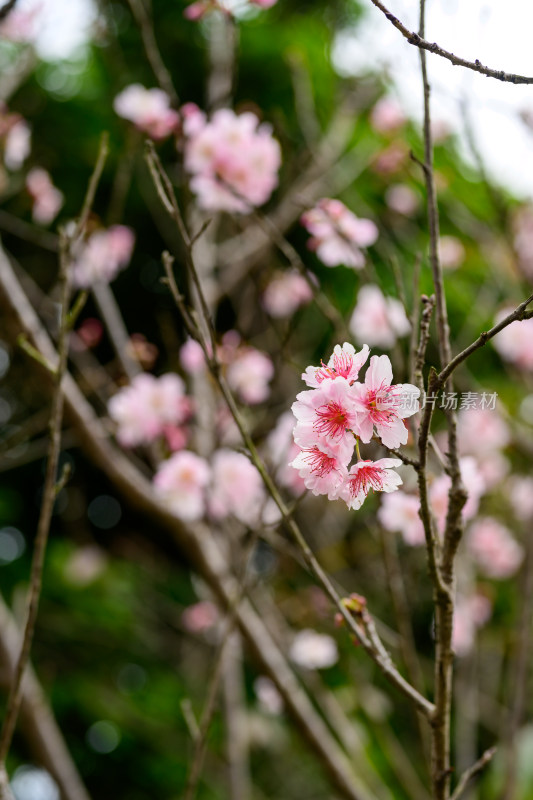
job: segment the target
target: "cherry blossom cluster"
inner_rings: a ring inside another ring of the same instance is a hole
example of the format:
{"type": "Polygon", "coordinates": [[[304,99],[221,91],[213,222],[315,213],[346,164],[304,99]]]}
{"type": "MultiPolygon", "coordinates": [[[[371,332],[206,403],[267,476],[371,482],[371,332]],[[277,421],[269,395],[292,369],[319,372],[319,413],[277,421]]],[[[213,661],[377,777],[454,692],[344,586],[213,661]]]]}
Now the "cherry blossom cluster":
{"type": "MultiPolygon", "coordinates": [[[[116,425],[117,440],[125,447],[150,444],[161,435],[166,435],[178,428],[187,420],[191,411],[191,400],[186,396],[184,381],[178,376],[171,373],[156,377],[148,373],[141,373],[132,380],[131,384],[120,389],[109,401],[108,408],[110,417],[116,425]]],[[[183,434],[181,447],[185,444],[185,434],[183,434]]]]}
{"type": "Polygon", "coordinates": [[[185,168],[191,175],[191,189],[196,194],[199,205],[206,210],[246,213],[253,207],[261,206],[269,199],[278,182],[278,172],[281,162],[281,149],[268,124],[261,122],[253,112],[238,114],[228,108],[215,111],[210,120],[195,104],[189,103],[182,108],[183,122],[183,132],[186,138],[184,158],[185,168]]]}
{"type": "Polygon", "coordinates": [[[135,240],[134,232],[128,227],[121,225],[115,225],[106,230],[97,230],[88,237],[87,241],[78,248],[72,270],[73,284],[79,288],[90,288],[95,282],[102,281],[107,283],[113,281],[119,271],[127,266],[131,258],[135,240]]]}
{"type": "MultiPolygon", "coordinates": [[[[231,14],[231,8],[226,5],[222,0],[197,0],[185,7],[184,16],[191,21],[196,21],[202,19],[206,14],[217,10],[227,14],[231,14]]],[[[277,0],[248,0],[250,6],[254,6],[263,9],[269,8],[276,4],[277,0]]]]}
{"type": "Polygon", "coordinates": [[[419,410],[419,389],[411,384],[394,384],[390,359],[386,356],[372,356],[363,384],[358,381],[359,372],[368,359],[370,351],[366,344],[358,353],[351,344],[336,345],[327,364],[308,367],[301,377],[311,389],[299,393],[292,409],[297,421],[293,433],[299,452],[290,464],[298,471],[306,487],[317,495],[326,494],[330,500],[341,498],[350,508],[359,509],[370,491],[394,492],[403,481],[394,469],[402,464],[398,458],[385,458],[374,461],[360,459],[359,442],[369,443],[375,435],[387,449],[394,449],[407,442],[409,432],[403,420],[419,410]],[[357,452],[357,461],[349,467],[355,448],[357,452]]]}
{"type": "MultiPolygon", "coordinates": [[[[509,362],[519,368],[529,370],[533,367],[533,350],[531,344],[533,329],[533,318],[520,321],[516,321],[507,326],[492,340],[493,344],[503,359],[509,362]]],[[[516,309],[512,307],[504,307],[496,316],[494,323],[497,324],[516,309]]]]}
{"type": "Polygon", "coordinates": [[[131,84],[115,97],[113,105],[116,113],[121,117],[132,122],[136,128],[156,141],[164,139],[177,130],[180,120],[179,113],[170,107],[170,98],[164,91],[158,88],[147,89],[139,84],[131,84]]]}
{"type": "Polygon", "coordinates": [[[374,222],[368,219],[358,218],[339,199],[323,198],[311,209],[305,212],[301,217],[301,221],[311,235],[308,246],[326,266],[332,267],[342,265],[356,269],[362,268],[365,263],[365,258],[361,248],[365,248],[374,244],[378,237],[378,230],[374,222]]]}
{"type": "Polygon", "coordinates": [[[63,205],[64,199],[63,193],[54,185],[48,172],[41,167],[35,167],[29,171],[26,177],[26,188],[33,201],[32,212],[33,221],[38,224],[47,225],[54,220],[63,205]]]}
{"type": "MultiPolygon", "coordinates": [[[[217,359],[225,368],[225,373],[229,386],[243,402],[254,405],[264,402],[270,396],[270,382],[274,375],[274,367],[269,356],[253,347],[242,343],[240,335],[235,330],[230,330],[223,335],[221,344],[217,348],[217,359]]],[[[205,369],[205,360],[202,348],[196,341],[190,339],[181,347],[180,358],[183,369],[190,374],[198,373],[205,369]]]]}
{"type": "Polygon", "coordinates": [[[290,270],[285,272],[276,274],[269,283],[264,291],[262,298],[263,307],[272,318],[283,319],[291,316],[297,309],[311,301],[313,294],[311,287],[305,277],[295,270],[290,270]]]}
{"type": "Polygon", "coordinates": [[[183,520],[194,521],[206,516],[218,522],[231,516],[247,526],[255,526],[261,522],[275,522],[277,517],[266,497],[265,489],[258,471],[245,455],[228,448],[221,448],[215,452],[210,461],[188,450],[177,452],[161,464],[154,478],[155,490],[173,512],[183,520]]]}

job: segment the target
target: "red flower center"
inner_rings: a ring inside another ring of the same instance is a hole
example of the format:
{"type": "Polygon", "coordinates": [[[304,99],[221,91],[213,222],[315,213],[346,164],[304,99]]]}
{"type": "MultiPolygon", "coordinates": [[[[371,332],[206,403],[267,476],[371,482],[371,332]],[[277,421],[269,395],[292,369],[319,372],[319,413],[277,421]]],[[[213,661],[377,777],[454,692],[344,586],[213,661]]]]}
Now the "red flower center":
{"type": "Polygon", "coordinates": [[[349,483],[351,496],[356,498],[362,491],[366,496],[371,489],[377,491],[382,491],[384,486],[384,470],[378,467],[372,466],[365,466],[358,469],[356,472],[349,476],[349,483]]]}
{"type": "Polygon", "coordinates": [[[307,453],[303,459],[311,466],[311,472],[319,477],[323,477],[336,468],[336,458],[330,457],[318,449],[317,445],[312,448],[307,449],[303,452],[307,453]]]}
{"type": "Polygon", "coordinates": [[[313,426],[314,430],[325,436],[329,436],[333,438],[342,436],[348,427],[348,422],[345,409],[337,402],[331,402],[320,407],[316,411],[317,419],[313,426]]]}

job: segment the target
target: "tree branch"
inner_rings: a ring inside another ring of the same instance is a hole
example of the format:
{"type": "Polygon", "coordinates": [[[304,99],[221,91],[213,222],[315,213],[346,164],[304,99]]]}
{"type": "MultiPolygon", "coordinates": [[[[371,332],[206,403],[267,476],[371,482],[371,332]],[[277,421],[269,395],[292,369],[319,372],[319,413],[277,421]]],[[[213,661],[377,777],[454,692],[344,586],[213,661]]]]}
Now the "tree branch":
{"type": "Polygon", "coordinates": [[[416,46],[422,50],[430,52],[448,60],[455,66],[461,66],[479,73],[494,79],[515,84],[533,84],[533,77],[529,77],[490,68],[484,65],[477,59],[472,62],[457,56],[441,47],[436,43],[431,43],[424,39],[422,34],[411,31],[378,0],[371,0],[372,4],[377,7],[410,44],[416,46]]]}

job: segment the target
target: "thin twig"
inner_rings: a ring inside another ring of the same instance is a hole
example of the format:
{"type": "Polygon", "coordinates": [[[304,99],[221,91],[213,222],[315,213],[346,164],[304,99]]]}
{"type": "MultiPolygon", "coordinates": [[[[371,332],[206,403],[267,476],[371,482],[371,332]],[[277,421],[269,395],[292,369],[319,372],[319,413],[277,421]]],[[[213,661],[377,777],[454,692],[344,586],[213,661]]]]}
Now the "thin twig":
{"type": "Polygon", "coordinates": [[[476,58],[473,62],[457,56],[441,47],[436,43],[431,43],[425,40],[422,34],[411,31],[378,0],[371,0],[372,4],[377,7],[410,44],[420,48],[421,50],[430,52],[448,60],[455,66],[461,66],[492,78],[505,82],[516,84],[533,84],[533,77],[529,77],[490,68],[484,65],[476,58]]]}
{"type": "Polygon", "coordinates": [[[179,96],[174,86],[171,76],[162,59],[156,40],[152,21],[149,14],[144,5],[144,0],[128,0],[132,13],[140,31],[146,55],[155,76],[161,88],[167,93],[171,100],[173,105],[177,108],[180,104],[179,96]]]}
{"type": "Polygon", "coordinates": [[[458,784],[450,798],[450,800],[459,800],[466,788],[470,780],[483,770],[487,764],[491,761],[496,752],[496,747],[492,747],[485,751],[478,761],[473,764],[461,777],[458,784]]]}

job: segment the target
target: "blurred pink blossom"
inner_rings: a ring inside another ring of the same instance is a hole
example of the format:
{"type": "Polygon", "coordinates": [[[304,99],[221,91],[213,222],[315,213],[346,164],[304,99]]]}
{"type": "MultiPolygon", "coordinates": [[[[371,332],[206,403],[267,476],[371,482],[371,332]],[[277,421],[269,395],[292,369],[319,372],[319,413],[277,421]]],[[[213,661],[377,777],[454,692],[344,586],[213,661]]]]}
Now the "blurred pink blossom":
{"type": "Polygon", "coordinates": [[[73,284],[79,288],[89,288],[97,281],[111,282],[122,268],[127,266],[131,258],[135,240],[135,235],[130,228],[120,225],[115,225],[106,230],[98,230],[90,235],[85,244],[80,246],[72,268],[73,284]]]}
{"type": "Polygon", "coordinates": [[[419,208],[420,204],[420,198],[412,188],[405,184],[394,184],[387,189],[385,193],[385,200],[389,208],[399,214],[406,216],[411,216],[415,214],[419,208]]]}
{"type": "Polygon", "coordinates": [[[271,127],[265,123],[260,124],[257,116],[250,111],[238,115],[230,109],[217,109],[209,122],[199,112],[193,113],[193,104],[186,104],[188,121],[184,126],[184,133],[187,138],[185,145],[185,168],[191,175],[191,189],[196,194],[200,207],[210,211],[223,210],[240,213],[248,213],[252,207],[263,205],[269,198],[278,183],[278,172],[281,162],[281,152],[279,144],[272,136],[271,127]]]}
{"type": "Polygon", "coordinates": [[[179,123],[179,113],[170,107],[170,98],[163,90],[156,88],[147,89],[139,84],[132,84],[124,89],[121,93],[116,96],[113,104],[115,112],[120,116],[134,123],[137,128],[156,141],[167,137],[176,130],[179,123]]]}
{"type": "Polygon", "coordinates": [[[228,449],[220,449],[214,455],[212,462],[212,480],[209,492],[208,506],[210,515],[217,520],[232,515],[244,524],[252,526],[258,523],[266,498],[264,486],[260,474],[256,468],[244,454],[228,449]]]}
{"type": "Polygon", "coordinates": [[[167,460],[162,463],[154,477],[154,487],[165,503],[177,516],[184,520],[191,521],[200,519],[204,514],[206,509],[205,498],[205,490],[210,480],[210,469],[206,460],[189,451],[181,451],[173,455],[167,460]]]}
{"type": "Polygon", "coordinates": [[[525,522],[533,519],[533,478],[526,476],[513,476],[509,482],[509,496],[513,511],[517,519],[525,522]]]}
{"type": "Polygon", "coordinates": [[[261,709],[265,712],[272,715],[278,715],[282,713],[284,707],[284,703],[282,698],[274,684],[267,676],[259,676],[254,682],[254,691],[261,709]]]}
{"type": "Polygon", "coordinates": [[[349,328],[357,342],[388,349],[395,345],[396,339],[409,333],[411,326],[401,302],[394,298],[385,297],[377,285],[366,285],[359,290],[356,305],[349,323],[349,328]]]}
{"type": "Polygon", "coordinates": [[[189,606],[183,611],[181,619],[184,628],[191,633],[201,633],[212,628],[220,620],[220,614],[218,608],[212,601],[201,601],[189,606]]]}
{"type": "MultiPolygon", "coordinates": [[[[477,514],[480,500],[487,488],[477,460],[470,456],[466,456],[460,459],[460,465],[462,481],[468,492],[468,497],[462,512],[464,520],[472,519],[477,514]]],[[[448,497],[452,479],[446,474],[442,474],[435,479],[431,485],[429,493],[431,505],[434,514],[440,531],[444,530],[448,506],[448,497]]]]}
{"type": "Polygon", "coordinates": [[[508,425],[502,418],[498,411],[485,408],[472,408],[459,411],[457,419],[457,436],[461,453],[479,455],[486,454],[492,451],[502,449],[508,445],[511,437],[508,425]]]}
{"type": "Polygon", "coordinates": [[[262,302],[263,306],[269,315],[274,318],[288,318],[301,306],[310,302],[313,296],[313,292],[306,279],[295,270],[283,273],[278,273],[269,283],[263,293],[262,302]]]}
{"type": "Polygon", "coordinates": [[[26,175],[26,187],[33,200],[32,215],[33,220],[39,224],[47,225],[56,217],[64,202],[64,196],[62,192],[53,185],[49,173],[45,170],[41,168],[34,168],[26,175]]]}
{"type": "Polygon", "coordinates": [[[393,142],[387,147],[379,152],[376,156],[373,162],[373,170],[379,174],[384,176],[393,175],[398,172],[404,165],[410,152],[404,142],[393,142]]]}
{"type": "Polygon", "coordinates": [[[468,548],[478,563],[483,572],[489,577],[497,579],[505,579],[514,574],[522,562],[524,555],[523,548],[513,537],[510,531],[495,519],[490,517],[484,517],[472,524],[468,533],[467,540],[468,548]]]}
{"type": "Polygon", "coordinates": [[[425,541],[425,534],[423,525],[419,515],[420,501],[418,497],[399,490],[393,493],[384,495],[377,513],[378,520],[385,529],[392,532],[400,532],[406,544],[413,546],[423,545],[425,541]]]}
{"type": "Polygon", "coordinates": [[[368,219],[358,218],[338,199],[322,198],[315,207],[305,212],[301,218],[301,222],[312,236],[308,243],[309,249],[316,251],[317,257],[327,266],[331,267],[341,265],[358,269],[364,267],[365,259],[361,249],[374,244],[378,237],[378,229],[374,222],[368,219]]]}
{"type": "Polygon", "coordinates": [[[181,365],[186,372],[191,375],[197,374],[205,370],[206,365],[205,360],[205,356],[201,346],[195,339],[189,339],[181,346],[179,356],[181,365]]]}
{"type": "Polygon", "coordinates": [[[461,266],[465,259],[466,255],[465,247],[457,237],[449,235],[440,236],[439,243],[439,255],[442,268],[446,270],[454,270],[461,266]]]}
{"type": "Polygon", "coordinates": [[[39,3],[30,8],[22,9],[14,8],[0,24],[0,38],[17,43],[33,43],[37,34],[39,23],[38,16],[43,6],[39,3]]]}
{"type": "Polygon", "coordinates": [[[108,406],[109,415],[117,426],[117,439],[125,448],[143,444],[148,444],[163,433],[166,426],[183,423],[190,410],[190,404],[184,393],[184,384],[180,377],[170,372],[158,378],[148,373],[144,373],[135,377],[129,386],[122,388],[110,400],[108,406]]]}
{"type": "Polygon", "coordinates": [[[337,663],[339,656],[337,646],[335,640],[331,637],[325,634],[321,634],[311,629],[305,629],[298,632],[294,638],[289,650],[289,657],[291,661],[299,666],[309,670],[318,669],[322,669],[330,667],[337,663]]]}
{"type": "Polygon", "coordinates": [[[266,400],[271,392],[269,384],[274,374],[274,368],[271,360],[267,355],[252,347],[239,348],[234,360],[228,366],[226,375],[229,386],[236,392],[242,401],[251,404],[259,404],[266,400]]]}
{"type": "Polygon", "coordinates": [[[406,123],[407,119],[402,109],[397,101],[389,97],[382,97],[373,107],[370,117],[370,121],[374,130],[380,133],[395,133],[406,123]]]}
{"type": "Polygon", "coordinates": [[[266,449],[271,463],[276,471],[276,476],[280,485],[297,495],[301,494],[305,488],[304,482],[296,470],[288,464],[300,453],[300,449],[293,441],[294,416],[289,410],[279,417],[275,426],[269,434],[266,440],[266,449]]]}
{"type": "MultiPolygon", "coordinates": [[[[508,361],[519,368],[528,370],[533,368],[533,348],[531,345],[533,338],[533,318],[520,321],[516,321],[507,326],[494,337],[492,341],[494,346],[504,360],[508,361]]],[[[507,316],[514,311],[514,307],[506,307],[497,314],[495,320],[495,324],[499,323],[507,316]]]]}
{"type": "Polygon", "coordinates": [[[31,129],[27,122],[18,114],[9,114],[5,108],[0,114],[0,135],[4,140],[4,163],[8,169],[14,171],[19,170],[30,153],[31,147],[31,129]]]}
{"type": "Polygon", "coordinates": [[[466,656],[471,651],[474,644],[476,630],[486,624],[492,615],[492,605],[489,599],[484,595],[477,593],[468,597],[457,596],[453,621],[452,648],[458,657],[466,656]]]}

